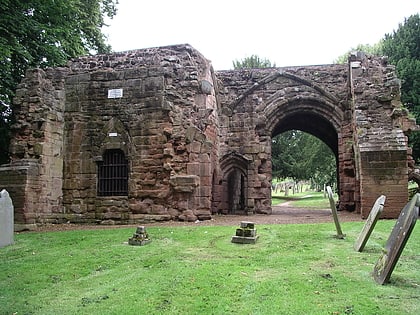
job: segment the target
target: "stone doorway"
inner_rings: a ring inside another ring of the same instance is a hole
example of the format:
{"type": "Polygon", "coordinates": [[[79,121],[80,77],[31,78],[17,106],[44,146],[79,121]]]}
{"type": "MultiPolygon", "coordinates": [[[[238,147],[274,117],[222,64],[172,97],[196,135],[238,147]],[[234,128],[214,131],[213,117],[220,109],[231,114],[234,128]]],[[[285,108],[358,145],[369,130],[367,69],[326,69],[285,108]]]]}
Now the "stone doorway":
{"type": "Polygon", "coordinates": [[[238,168],[234,168],[231,172],[227,177],[227,189],[228,193],[227,197],[228,201],[228,214],[244,214],[246,208],[245,205],[246,200],[245,196],[246,192],[246,185],[245,176],[238,168]]]}
{"type": "MultiPolygon", "coordinates": [[[[339,189],[343,181],[347,180],[340,165],[338,162],[339,151],[345,149],[338,144],[341,142],[339,138],[340,136],[335,125],[331,122],[335,120],[330,116],[328,117],[325,112],[321,113],[315,113],[320,104],[311,104],[308,102],[306,111],[297,112],[297,110],[289,115],[285,115],[279,111],[276,117],[273,117],[272,134],[270,138],[270,145],[272,148],[272,139],[285,132],[294,130],[306,133],[324,142],[329,149],[325,154],[332,154],[334,157],[333,166],[336,170],[336,183],[339,189]]],[[[354,198],[347,198],[346,202],[348,202],[354,205],[354,198]]],[[[282,154],[282,152],[276,152],[271,148],[272,158],[274,154],[282,154]]],[[[302,159],[306,158],[302,152],[302,159]]],[[[340,205],[344,208],[344,203],[340,205]]]]}
{"type": "Polygon", "coordinates": [[[226,214],[246,214],[249,212],[248,187],[248,178],[249,160],[237,153],[233,152],[224,156],[221,161],[222,180],[221,183],[221,205],[219,209],[219,213],[226,214]]]}

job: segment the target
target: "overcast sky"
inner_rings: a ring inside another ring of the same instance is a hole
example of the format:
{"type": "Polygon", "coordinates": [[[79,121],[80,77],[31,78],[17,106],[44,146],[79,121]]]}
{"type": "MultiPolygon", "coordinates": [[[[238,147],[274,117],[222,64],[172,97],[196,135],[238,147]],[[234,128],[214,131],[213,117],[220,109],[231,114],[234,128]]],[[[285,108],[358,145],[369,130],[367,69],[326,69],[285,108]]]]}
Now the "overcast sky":
{"type": "Polygon", "coordinates": [[[119,0],[117,15],[109,22],[110,26],[103,30],[114,51],[119,51],[189,43],[211,61],[215,70],[223,70],[232,69],[232,60],[241,60],[254,54],[267,59],[279,66],[330,64],[338,57],[359,44],[375,44],[387,33],[392,33],[404,19],[420,11],[420,0],[311,0],[195,0],[119,0]]]}

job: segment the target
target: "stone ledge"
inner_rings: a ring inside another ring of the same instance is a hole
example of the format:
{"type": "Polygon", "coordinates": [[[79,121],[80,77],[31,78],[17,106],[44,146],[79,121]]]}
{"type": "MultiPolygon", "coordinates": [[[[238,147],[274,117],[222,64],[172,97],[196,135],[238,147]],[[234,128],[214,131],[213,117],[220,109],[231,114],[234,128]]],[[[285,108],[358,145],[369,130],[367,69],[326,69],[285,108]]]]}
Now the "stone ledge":
{"type": "Polygon", "coordinates": [[[198,176],[194,175],[174,175],[176,176],[171,176],[170,181],[171,186],[172,186],[174,191],[179,192],[181,192],[192,193],[199,184],[200,179],[198,176]]]}

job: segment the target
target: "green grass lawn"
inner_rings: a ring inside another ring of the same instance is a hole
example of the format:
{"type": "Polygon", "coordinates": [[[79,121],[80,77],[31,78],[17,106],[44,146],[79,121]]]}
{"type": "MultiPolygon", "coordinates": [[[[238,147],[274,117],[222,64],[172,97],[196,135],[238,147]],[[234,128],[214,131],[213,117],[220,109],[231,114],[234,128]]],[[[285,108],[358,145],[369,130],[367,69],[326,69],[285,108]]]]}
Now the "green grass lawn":
{"type": "Polygon", "coordinates": [[[380,220],[377,225],[363,253],[353,251],[353,244],[363,226],[363,222],[342,223],[343,232],[348,236],[343,240],[334,238],[335,233],[334,224],[257,225],[258,243],[249,245],[230,243],[231,236],[235,234],[236,226],[146,227],[153,242],[145,246],[131,246],[124,244],[136,229],[130,228],[16,234],[14,245],[0,249],[0,314],[261,314],[420,314],[420,242],[419,225],[416,226],[387,285],[378,285],[371,276],[374,266],[396,220],[380,220]]]}
{"type": "MultiPolygon", "coordinates": [[[[284,192],[272,192],[272,205],[276,205],[288,202],[290,206],[299,208],[316,209],[329,209],[330,207],[328,196],[324,196],[324,192],[307,191],[303,191],[305,192],[300,192],[295,194],[289,193],[289,196],[284,196],[284,192]]],[[[339,198],[335,195],[334,197],[335,201],[339,198]]]]}

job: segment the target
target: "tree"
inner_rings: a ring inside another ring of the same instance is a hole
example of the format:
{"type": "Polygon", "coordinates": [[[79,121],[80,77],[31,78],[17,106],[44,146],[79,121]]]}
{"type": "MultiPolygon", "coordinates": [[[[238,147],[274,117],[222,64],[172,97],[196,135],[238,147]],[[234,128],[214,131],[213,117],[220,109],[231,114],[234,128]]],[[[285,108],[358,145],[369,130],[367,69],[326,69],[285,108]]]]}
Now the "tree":
{"type": "Polygon", "coordinates": [[[274,67],[277,65],[271,63],[268,59],[262,58],[256,55],[252,55],[249,57],[247,57],[240,61],[237,60],[233,61],[233,65],[234,69],[253,68],[267,68],[274,67]]]}
{"type": "Polygon", "coordinates": [[[321,187],[325,184],[333,185],[336,181],[336,164],[335,157],[330,148],[321,140],[307,133],[297,130],[291,130],[280,134],[272,139],[272,155],[273,177],[282,178],[290,177],[296,180],[309,180],[317,186],[321,187]]]}
{"type": "Polygon", "coordinates": [[[373,45],[367,44],[360,44],[355,47],[357,48],[352,48],[346,53],[340,56],[335,60],[332,62],[338,64],[342,64],[347,63],[348,59],[350,53],[356,51],[362,51],[369,54],[374,55],[378,55],[376,56],[382,55],[382,47],[383,43],[384,42],[380,41],[379,42],[373,45]]]}
{"type": "MultiPolygon", "coordinates": [[[[390,63],[396,66],[397,75],[401,81],[401,100],[403,104],[415,117],[418,124],[420,121],[420,19],[419,14],[415,14],[404,20],[404,23],[399,25],[398,29],[391,34],[386,34],[383,40],[382,50],[384,54],[388,56],[390,63]]],[[[409,142],[413,149],[413,156],[416,162],[420,162],[420,136],[419,132],[413,132],[409,138],[409,142]]]]}
{"type": "Polygon", "coordinates": [[[0,164],[7,162],[8,134],[9,128],[12,118],[12,100],[18,84],[24,76],[26,69],[34,67],[45,67],[63,65],[71,58],[96,52],[105,53],[110,51],[111,47],[106,44],[106,39],[100,30],[105,25],[104,16],[111,18],[116,14],[116,6],[119,0],[35,0],[31,1],[21,0],[0,0],[0,128],[0,164]]]}

